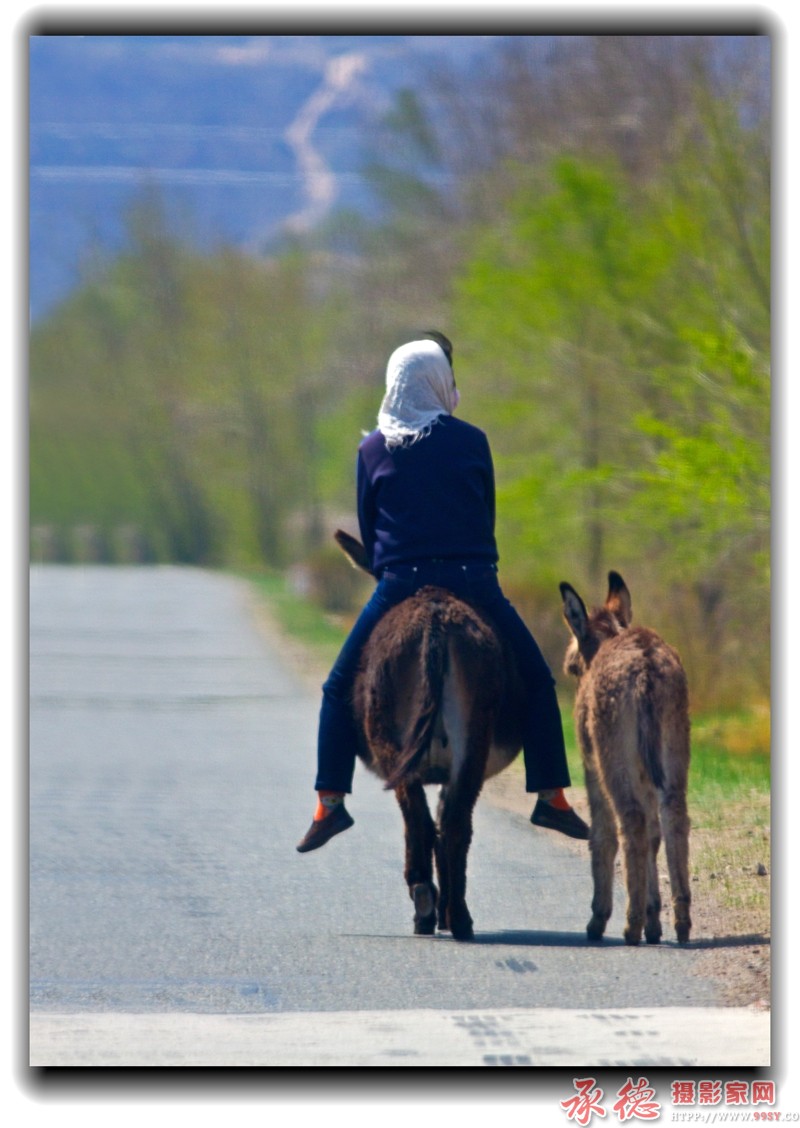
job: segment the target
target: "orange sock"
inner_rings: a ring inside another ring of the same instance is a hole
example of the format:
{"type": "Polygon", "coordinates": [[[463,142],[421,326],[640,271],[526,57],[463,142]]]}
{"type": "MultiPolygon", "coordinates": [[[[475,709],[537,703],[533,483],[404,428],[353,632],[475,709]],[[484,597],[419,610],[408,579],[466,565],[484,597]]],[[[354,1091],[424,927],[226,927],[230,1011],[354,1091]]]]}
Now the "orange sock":
{"type": "Polygon", "coordinates": [[[314,816],[314,821],[319,821],[328,815],[332,810],[343,802],[345,793],[323,790],[318,792],[318,804],[314,816]]]}
{"type": "Polygon", "coordinates": [[[556,809],[563,810],[570,810],[571,806],[565,796],[563,788],[558,788],[540,793],[542,798],[556,809]]]}

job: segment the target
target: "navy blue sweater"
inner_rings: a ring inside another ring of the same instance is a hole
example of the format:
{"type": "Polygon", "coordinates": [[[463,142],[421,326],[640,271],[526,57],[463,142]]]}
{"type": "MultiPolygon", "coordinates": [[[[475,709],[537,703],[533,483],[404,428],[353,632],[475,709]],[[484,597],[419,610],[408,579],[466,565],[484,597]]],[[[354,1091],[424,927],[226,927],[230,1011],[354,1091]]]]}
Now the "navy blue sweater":
{"type": "Polygon", "coordinates": [[[359,446],[357,465],[358,516],[362,540],[374,572],[378,577],[387,566],[438,558],[496,563],[498,558],[495,537],[495,493],[493,465],[487,437],[481,430],[451,415],[441,415],[428,435],[409,446],[387,450],[383,434],[374,430],[359,446]]]}

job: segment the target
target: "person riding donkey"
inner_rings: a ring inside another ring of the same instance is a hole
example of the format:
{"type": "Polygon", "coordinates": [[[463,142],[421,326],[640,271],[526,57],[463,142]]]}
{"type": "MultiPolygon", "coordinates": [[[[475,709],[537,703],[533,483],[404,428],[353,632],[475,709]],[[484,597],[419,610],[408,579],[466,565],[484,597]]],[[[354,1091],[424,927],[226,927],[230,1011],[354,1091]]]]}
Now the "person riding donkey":
{"type": "Polygon", "coordinates": [[[567,801],[563,791],[570,783],[555,681],[536,641],[500,587],[495,532],[495,488],[492,455],[485,433],[453,415],[460,400],[454,377],[452,344],[442,333],[430,331],[394,351],[387,362],[386,390],[378,416],[378,427],[359,444],[357,460],[357,497],[359,528],[369,567],[379,583],[357,620],[324,685],[319,722],[315,789],[319,797],[311,826],[296,848],[301,854],[316,849],[355,823],[343,802],[351,790],[359,738],[350,700],[361,654],[370,634],[388,610],[428,584],[446,588],[488,615],[511,647],[529,696],[523,748],[526,792],[539,794],[529,821],[579,839],[589,839],[589,828],[567,801]]]}

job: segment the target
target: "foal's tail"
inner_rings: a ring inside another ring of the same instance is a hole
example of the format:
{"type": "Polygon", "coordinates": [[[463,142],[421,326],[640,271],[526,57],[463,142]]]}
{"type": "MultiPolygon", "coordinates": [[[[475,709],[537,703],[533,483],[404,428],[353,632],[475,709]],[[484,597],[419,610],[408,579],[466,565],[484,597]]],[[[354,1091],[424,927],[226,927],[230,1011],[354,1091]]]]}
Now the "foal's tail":
{"type": "Polygon", "coordinates": [[[660,716],[654,702],[652,693],[648,693],[641,699],[638,714],[638,739],[639,751],[649,777],[657,789],[663,788],[664,782],[664,774],[661,756],[662,737],[660,716]]]}
{"type": "Polygon", "coordinates": [[[414,713],[409,729],[409,734],[394,769],[386,779],[385,789],[391,790],[411,775],[431,745],[442,702],[445,678],[448,668],[448,640],[446,628],[441,615],[433,603],[430,618],[426,621],[421,639],[418,692],[414,713]]]}

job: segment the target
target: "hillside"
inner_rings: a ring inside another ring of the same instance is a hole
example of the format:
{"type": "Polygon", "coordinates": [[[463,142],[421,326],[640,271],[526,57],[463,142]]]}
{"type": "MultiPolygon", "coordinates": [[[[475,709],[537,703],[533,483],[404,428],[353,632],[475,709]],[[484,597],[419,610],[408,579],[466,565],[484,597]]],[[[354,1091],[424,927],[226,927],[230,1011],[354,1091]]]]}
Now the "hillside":
{"type": "Polygon", "coordinates": [[[118,248],[122,235],[122,216],[133,195],[145,185],[157,185],[176,213],[188,223],[194,242],[209,246],[225,241],[260,251],[287,230],[306,230],[337,206],[367,211],[374,206],[362,173],[365,141],[399,88],[413,84],[441,60],[468,62],[495,37],[380,35],[237,36],[33,35],[30,39],[30,307],[34,320],[46,312],[74,286],[88,254],[118,248]]]}

